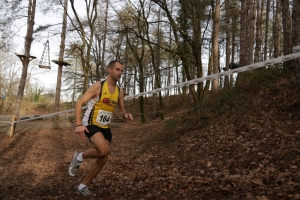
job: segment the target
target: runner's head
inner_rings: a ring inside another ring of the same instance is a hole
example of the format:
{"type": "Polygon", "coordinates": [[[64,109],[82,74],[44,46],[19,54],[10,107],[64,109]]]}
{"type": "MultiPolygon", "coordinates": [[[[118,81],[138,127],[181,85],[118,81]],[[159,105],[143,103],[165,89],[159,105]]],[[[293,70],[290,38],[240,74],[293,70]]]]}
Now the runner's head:
{"type": "Polygon", "coordinates": [[[110,62],[108,66],[108,73],[111,78],[116,81],[120,80],[123,70],[123,65],[120,61],[114,60],[110,62]]]}

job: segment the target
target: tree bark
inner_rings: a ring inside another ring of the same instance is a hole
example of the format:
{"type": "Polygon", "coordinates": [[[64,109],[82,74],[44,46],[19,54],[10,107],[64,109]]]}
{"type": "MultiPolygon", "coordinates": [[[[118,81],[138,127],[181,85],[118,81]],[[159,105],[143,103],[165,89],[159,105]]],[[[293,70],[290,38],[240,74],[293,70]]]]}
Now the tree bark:
{"type": "Polygon", "coordinates": [[[246,65],[247,64],[251,64],[253,63],[254,47],[255,40],[254,35],[255,35],[254,32],[255,28],[254,27],[256,19],[255,10],[256,12],[256,0],[248,0],[249,15],[247,19],[249,25],[247,29],[247,38],[249,38],[245,41],[247,41],[246,48],[247,46],[247,54],[248,56],[246,65]]]}
{"type": "MultiPolygon", "coordinates": [[[[190,13],[189,11],[192,24],[192,28],[193,32],[192,41],[191,45],[192,49],[195,68],[197,70],[195,74],[195,78],[203,77],[203,73],[202,52],[202,46],[203,42],[202,33],[202,26],[200,22],[202,21],[203,15],[205,9],[208,4],[204,5],[202,5],[200,1],[194,0],[192,0],[189,6],[190,8],[191,6],[190,13]]],[[[204,84],[203,82],[199,82],[196,86],[197,86],[197,96],[198,100],[196,106],[200,105],[202,97],[204,94],[204,84]]],[[[203,35],[204,34],[206,30],[206,28],[205,27],[203,35]]]]}
{"type": "Polygon", "coordinates": [[[273,24],[273,46],[274,50],[273,55],[274,58],[278,57],[280,54],[280,44],[281,34],[278,33],[281,33],[280,23],[279,22],[281,17],[281,13],[279,11],[279,0],[273,0],[273,11],[274,15],[273,24]]]}
{"type": "Polygon", "coordinates": [[[265,31],[264,46],[264,60],[267,60],[268,59],[267,55],[268,51],[268,39],[269,25],[269,21],[270,5],[270,0],[267,0],[266,9],[265,27],[265,31]]]}
{"type": "MultiPolygon", "coordinates": [[[[281,0],[282,15],[283,33],[283,51],[284,55],[288,55],[288,54],[292,53],[292,28],[291,15],[289,5],[289,0],[281,0]]],[[[291,62],[287,61],[283,63],[283,67],[286,68],[288,68],[291,62]]]]}
{"type": "Polygon", "coordinates": [[[260,0],[257,0],[256,5],[256,19],[257,17],[256,23],[255,46],[254,59],[254,63],[256,63],[260,61],[261,45],[262,38],[261,37],[261,28],[262,30],[261,24],[262,26],[261,19],[261,8],[262,6],[260,0]],[[259,6],[260,4],[261,6],[261,7],[259,6]]]}
{"type": "MultiPolygon", "coordinates": [[[[235,55],[237,43],[236,42],[236,37],[238,29],[237,20],[238,17],[236,13],[238,12],[235,12],[232,19],[231,30],[232,34],[232,38],[231,53],[231,63],[234,63],[235,61],[235,55]]],[[[233,86],[233,76],[231,73],[230,78],[230,86],[233,86]]],[[[230,64],[229,69],[232,69],[232,67],[230,64]]],[[[236,4],[236,0],[234,0],[235,5],[236,4]]]]}
{"type": "MultiPolygon", "coordinates": [[[[293,4],[292,19],[292,42],[294,46],[299,46],[300,44],[300,36],[299,38],[300,32],[300,1],[298,0],[293,0],[293,4]]],[[[300,91],[300,59],[298,58],[299,59],[295,59],[293,65],[294,63],[294,69],[295,67],[297,86],[300,91]]]]}
{"type": "Polygon", "coordinates": [[[106,5],[105,14],[104,23],[105,21],[104,26],[103,42],[103,43],[101,61],[101,67],[102,77],[104,77],[105,65],[104,60],[105,60],[104,56],[105,58],[106,42],[107,29],[108,13],[108,0],[106,0],[106,5]]]}
{"type": "Polygon", "coordinates": [[[247,23],[248,25],[247,18],[247,12],[248,14],[246,0],[241,0],[241,9],[240,26],[240,66],[245,66],[247,63],[247,54],[248,56],[247,47],[247,23]]]}
{"type": "MultiPolygon", "coordinates": [[[[67,16],[68,0],[65,0],[64,3],[64,10],[62,27],[61,40],[59,57],[59,61],[63,61],[64,57],[65,43],[66,34],[67,24],[67,16]]],[[[59,64],[58,68],[57,81],[56,89],[55,102],[55,112],[59,112],[60,108],[60,103],[61,87],[62,83],[61,82],[62,74],[63,64],[59,64]]],[[[58,129],[59,127],[59,115],[55,115],[53,118],[53,122],[52,127],[54,129],[58,129]]]]}
{"type": "MultiPolygon", "coordinates": [[[[158,10],[157,37],[157,44],[158,44],[155,48],[151,43],[149,29],[149,24],[145,10],[143,2],[139,2],[142,8],[142,16],[145,23],[146,29],[145,27],[145,32],[147,39],[147,43],[150,50],[151,57],[151,61],[154,72],[154,89],[159,88],[161,88],[161,78],[160,74],[161,56],[160,58],[161,52],[160,46],[161,44],[161,39],[160,20],[161,20],[160,13],[161,13],[160,9],[158,10]]],[[[159,110],[160,115],[160,119],[163,120],[164,118],[164,114],[163,110],[164,108],[161,92],[158,92],[159,107],[160,111],[159,110]]],[[[153,118],[155,118],[157,114],[157,93],[153,94],[153,118]]]]}
{"type": "MultiPolygon", "coordinates": [[[[141,14],[143,13],[137,11],[136,15],[138,16],[129,16],[133,18],[132,24],[131,22],[130,25],[131,27],[126,26],[129,24],[126,24],[125,19],[121,22],[124,24],[125,28],[124,32],[126,36],[126,38],[127,44],[131,51],[134,57],[134,60],[137,64],[137,68],[134,64],[135,70],[135,79],[137,80],[139,88],[139,93],[143,93],[145,89],[144,65],[143,63],[146,49],[145,46],[145,41],[142,39],[138,40],[129,38],[130,33],[133,32],[141,36],[145,36],[145,27],[143,27],[142,22],[140,19],[142,18],[141,14]]],[[[139,100],[140,116],[140,120],[141,124],[146,123],[146,120],[144,108],[144,97],[140,95],[139,100]]]]}
{"type": "MultiPolygon", "coordinates": [[[[169,21],[172,28],[173,34],[173,38],[176,48],[176,53],[178,57],[180,57],[185,75],[186,75],[187,80],[191,80],[192,76],[191,71],[191,67],[195,67],[192,64],[195,58],[191,53],[192,47],[191,43],[195,42],[191,38],[188,33],[190,32],[189,27],[189,22],[191,19],[190,14],[191,10],[189,8],[189,3],[193,2],[195,1],[178,0],[181,7],[180,14],[177,21],[174,19],[172,14],[169,9],[166,1],[154,0],[150,0],[160,6],[165,13],[169,21]]],[[[194,101],[194,105],[197,106],[199,102],[198,96],[194,86],[189,86],[189,91],[192,96],[194,101]]],[[[186,86],[181,89],[185,90],[186,86]]],[[[194,2],[199,2],[198,0],[194,2]]],[[[196,48],[201,48],[200,46],[196,48]]],[[[183,95],[185,92],[183,90],[183,95]]]]}
{"type": "MultiPolygon", "coordinates": [[[[214,14],[213,21],[213,30],[212,43],[212,47],[213,65],[213,74],[219,73],[219,48],[218,39],[219,33],[220,15],[220,0],[216,0],[216,4],[214,7],[214,11],[213,16],[214,14]]],[[[213,91],[218,91],[218,78],[215,78],[213,81],[213,85],[212,87],[213,91]]],[[[214,4],[213,2],[212,5],[214,4]]]]}
{"type": "MultiPolygon", "coordinates": [[[[208,68],[207,75],[208,76],[212,74],[213,69],[212,60],[212,56],[209,56],[208,68]]],[[[204,94],[209,90],[210,86],[211,80],[207,80],[206,83],[204,90],[204,94]]]]}
{"type": "MultiPolygon", "coordinates": [[[[225,7],[226,17],[225,22],[226,20],[226,56],[225,67],[225,71],[227,71],[229,70],[230,58],[231,58],[230,55],[231,38],[230,35],[230,25],[231,27],[230,20],[230,3],[229,1],[225,1],[225,7]]],[[[229,76],[225,76],[224,87],[225,88],[229,88],[229,76]]]]}
{"type": "MultiPolygon", "coordinates": [[[[27,33],[26,35],[24,48],[25,52],[24,55],[18,55],[21,61],[23,66],[22,71],[19,87],[19,88],[16,99],[15,106],[12,118],[12,121],[18,120],[23,97],[27,74],[29,62],[33,59],[30,56],[31,45],[33,40],[32,36],[33,34],[34,21],[35,17],[36,0],[29,0],[28,8],[27,25],[27,33]]],[[[17,124],[13,123],[10,129],[10,136],[12,137],[15,131],[16,125],[17,124]]]]}
{"type": "MultiPolygon", "coordinates": [[[[144,71],[142,62],[138,62],[139,71],[139,73],[140,71],[138,80],[139,86],[139,92],[142,93],[144,92],[144,80],[145,82],[144,76],[144,72],[142,71],[144,71]]],[[[140,120],[141,124],[147,123],[146,122],[145,112],[144,107],[144,97],[142,96],[140,96],[139,99],[140,118],[140,120]]]]}
{"type": "Polygon", "coordinates": [[[74,0],[71,0],[71,7],[75,17],[76,23],[74,23],[72,19],[70,21],[72,25],[77,32],[80,37],[81,37],[81,42],[83,42],[75,47],[79,49],[81,59],[84,76],[82,93],[83,95],[86,91],[88,87],[90,71],[91,67],[90,63],[91,57],[91,51],[94,37],[95,25],[96,20],[98,15],[97,10],[97,8],[98,0],[89,1],[85,1],[86,7],[86,18],[82,20],[81,19],[78,15],[78,14],[74,6],[74,0]],[[86,21],[88,26],[84,26],[86,21]],[[88,27],[89,30],[87,30],[87,27],[88,27]]]}

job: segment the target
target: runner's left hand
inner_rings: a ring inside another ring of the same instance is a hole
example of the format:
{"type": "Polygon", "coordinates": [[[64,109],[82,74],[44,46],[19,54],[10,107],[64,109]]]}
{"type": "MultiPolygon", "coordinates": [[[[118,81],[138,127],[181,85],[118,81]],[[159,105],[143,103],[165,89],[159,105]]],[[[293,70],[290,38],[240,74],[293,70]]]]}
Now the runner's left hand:
{"type": "Polygon", "coordinates": [[[75,128],[76,135],[77,133],[83,141],[85,138],[85,132],[84,134],[85,131],[89,132],[87,128],[84,126],[79,126],[75,128]]]}
{"type": "Polygon", "coordinates": [[[129,120],[133,121],[133,117],[132,114],[128,113],[125,113],[125,118],[129,119],[129,120]]]}

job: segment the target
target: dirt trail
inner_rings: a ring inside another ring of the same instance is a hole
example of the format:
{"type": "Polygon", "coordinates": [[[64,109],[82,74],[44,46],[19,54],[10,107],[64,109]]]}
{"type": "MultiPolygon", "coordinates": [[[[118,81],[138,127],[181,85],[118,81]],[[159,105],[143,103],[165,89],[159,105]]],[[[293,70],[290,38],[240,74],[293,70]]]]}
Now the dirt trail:
{"type": "MultiPolygon", "coordinates": [[[[160,145],[145,149],[145,142],[151,140],[151,136],[165,129],[164,122],[154,121],[141,125],[136,121],[132,122],[112,124],[113,138],[109,160],[101,172],[89,187],[99,196],[95,199],[142,200],[151,199],[155,200],[184,199],[194,200],[235,199],[257,200],[262,199],[300,199],[299,146],[300,138],[299,134],[280,134],[271,132],[251,134],[241,132],[228,134],[226,138],[222,137],[219,131],[211,129],[200,132],[193,130],[169,145],[160,145]]],[[[66,126],[58,130],[51,130],[51,121],[35,121],[20,124],[17,128],[17,132],[12,139],[5,134],[1,134],[0,147],[0,199],[84,199],[76,194],[76,188],[91,164],[91,160],[86,160],[83,164],[75,178],[68,177],[67,169],[74,151],[83,151],[91,146],[87,141],[81,141],[74,132],[74,128],[68,123],[61,123],[61,127],[66,126]]],[[[4,132],[1,128],[0,133],[4,132]]]]}
{"type": "MultiPolygon", "coordinates": [[[[72,127],[70,127],[68,123],[64,124],[61,123],[61,127],[68,126],[59,130],[51,130],[51,121],[37,121],[33,122],[25,122],[17,126],[16,134],[11,138],[4,134],[7,127],[0,129],[1,136],[0,145],[0,169],[1,173],[0,180],[0,199],[82,199],[75,193],[75,189],[81,178],[86,172],[91,162],[87,160],[83,165],[76,178],[71,178],[68,176],[67,169],[71,158],[74,152],[78,150],[84,150],[92,146],[86,141],[81,141],[74,132],[72,127]]],[[[121,174],[129,168],[128,164],[131,156],[137,157],[138,151],[136,146],[144,136],[140,125],[135,121],[130,123],[121,123],[117,125],[112,125],[113,136],[112,149],[110,159],[100,175],[95,180],[91,187],[100,197],[109,199],[114,198],[121,199],[125,191],[115,188],[121,181],[127,179],[121,174]]],[[[136,173],[139,169],[133,169],[130,173],[136,173]]],[[[126,186],[121,182],[120,187],[126,186]]]]}

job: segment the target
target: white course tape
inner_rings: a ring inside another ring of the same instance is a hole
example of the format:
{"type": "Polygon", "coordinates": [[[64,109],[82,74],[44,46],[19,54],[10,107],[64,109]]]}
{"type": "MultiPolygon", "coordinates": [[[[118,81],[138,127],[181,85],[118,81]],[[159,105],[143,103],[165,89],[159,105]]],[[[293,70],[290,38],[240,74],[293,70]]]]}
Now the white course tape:
{"type": "MultiPolygon", "coordinates": [[[[124,97],[124,100],[126,100],[137,97],[155,93],[172,89],[176,87],[180,87],[187,86],[201,82],[214,79],[223,76],[227,76],[233,74],[247,71],[266,66],[271,65],[282,62],[298,58],[300,57],[300,46],[295,46],[297,47],[293,47],[293,52],[296,52],[295,53],[279,57],[265,61],[248,65],[232,70],[225,71],[220,73],[214,74],[208,76],[195,79],[184,82],[177,84],[149,91],[137,94],[124,97]]],[[[37,117],[27,119],[16,121],[14,123],[24,122],[27,121],[55,116],[56,115],[67,113],[75,111],[75,109],[69,109],[71,110],[67,110],[59,112],[46,115],[42,115],[37,117]]],[[[8,122],[0,121],[0,123],[12,123],[12,122],[8,122]]],[[[84,109],[88,106],[85,106],[81,108],[84,109]]]]}
{"type": "Polygon", "coordinates": [[[300,46],[296,46],[292,48],[293,53],[300,52],[300,46]]]}
{"type": "Polygon", "coordinates": [[[7,123],[11,124],[11,122],[9,121],[0,121],[0,123],[7,123]]]}
{"type": "MultiPolygon", "coordinates": [[[[20,120],[13,122],[16,123],[30,121],[32,120],[39,119],[47,118],[55,116],[61,114],[69,113],[75,111],[75,109],[69,109],[71,110],[67,110],[55,113],[44,115],[39,116],[27,119],[20,120]]],[[[81,108],[84,109],[88,106],[84,106],[84,107],[81,108]]],[[[8,123],[12,123],[10,122],[5,122],[8,123]]]]}
{"type": "Polygon", "coordinates": [[[184,82],[177,84],[161,88],[156,89],[154,90],[141,93],[125,97],[123,98],[126,100],[128,99],[146,95],[151,94],[157,93],[158,92],[172,89],[176,87],[181,87],[199,83],[205,81],[210,80],[221,77],[222,76],[227,76],[236,73],[244,72],[250,70],[263,67],[266,66],[271,65],[282,62],[298,58],[300,57],[300,46],[298,46],[293,48],[293,51],[295,51],[298,53],[295,53],[279,57],[265,61],[248,65],[232,70],[225,71],[220,73],[214,74],[208,76],[195,79],[184,82]]]}

